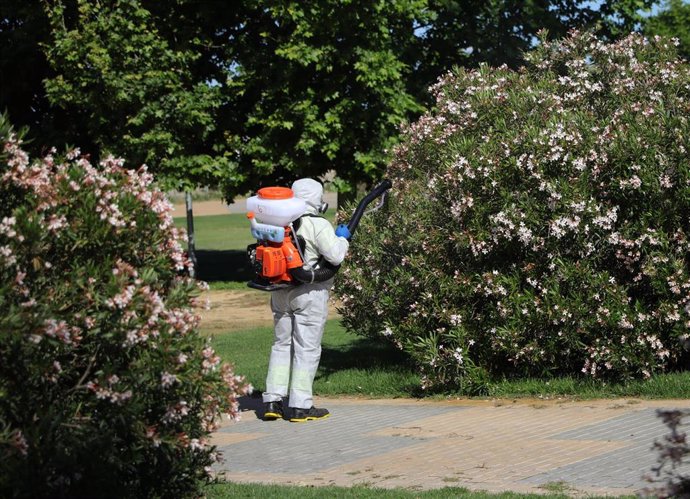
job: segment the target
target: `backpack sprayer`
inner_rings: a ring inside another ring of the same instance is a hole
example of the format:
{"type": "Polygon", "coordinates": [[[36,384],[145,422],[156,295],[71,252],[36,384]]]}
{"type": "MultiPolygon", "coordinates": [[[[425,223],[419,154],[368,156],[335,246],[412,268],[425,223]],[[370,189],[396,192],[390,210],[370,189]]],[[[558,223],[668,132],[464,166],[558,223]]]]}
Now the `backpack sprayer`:
{"type": "MultiPolygon", "coordinates": [[[[247,283],[249,287],[264,291],[273,291],[304,283],[322,282],[331,279],[340,268],[322,259],[318,263],[319,268],[304,269],[304,249],[297,237],[293,223],[305,214],[308,205],[302,200],[294,197],[293,191],[286,187],[266,187],[258,190],[257,195],[247,199],[247,217],[250,221],[252,236],[257,239],[257,243],[247,246],[247,254],[257,277],[247,283]]],[[[383,206],[388,190],[392,187],[392,183],[386,179],[378,185],[360,201],[347,227],[352,237],[367,207],[371,202],[380,197],[378,205],[367,213],[378,210],[383,206]]]]}

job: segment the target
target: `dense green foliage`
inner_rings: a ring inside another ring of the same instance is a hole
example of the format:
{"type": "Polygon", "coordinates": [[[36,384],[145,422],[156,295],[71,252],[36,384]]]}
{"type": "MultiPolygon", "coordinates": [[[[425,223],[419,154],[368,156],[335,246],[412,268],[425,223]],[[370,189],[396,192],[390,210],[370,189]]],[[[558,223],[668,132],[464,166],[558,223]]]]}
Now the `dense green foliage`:
{"type": "MultiPolygon", "coordinates": [[[[0,165],[0,199],[14,198],[14,203],[0,203],[0,497],[196,497],[218,455],[208,438],[222,413],[237,415],[237,397],[246,390],[242,382],[198,333],[195,297],[199,294],[199,284],[185,276],[190,265],[183,253],[165,196],[151,184],[152,177],[144,170],[124,170],[121,161],[108,156],[96,167],[74,149],[63,161],[52,153],[32,163],[15,135],[4,134],[0,165]]],[[[3,121],[0,132],[8,131],[3,121]]]]}
{"type": "Polygon", "coordinates": [[[221,101],[218,87],[211,86],[190,71],[199,54],[192,43],[188,48],[173,48],[156,28],[156,21],[138,0],[120,0],[116,2],[94,2],[79,0],[74,13],[64,5],[70,2],[53,2],[46,9],[50,22],[52,40],[44,47],[53,75],[44,80],[48,102],[71,118],[66,124],[65,136],[71,138],[85,138],[100,155],[125,153],[134,167],[144,164],[151,165],[169,187],[180,189],[216,182],[231,175],[232,166],[228,159],[214,154],[209,144],[209,137],[215,130],[216,113],[221,101]]]}
{"type": "Polygon", "coordinates": [[[296,176],[318,176],[334,168],[341,178],[352,181],[376,176],[387,159],[386,152],[395,142],[396,126],[422,109],[405,84],[411,77],[411,67],[401,60],[402,52],[412,43],[414,18],[420,13],[424,2],[407,0],[393,2],[373,1],[358,2],[357,8],[347,2],[327,0],[318,2],[257,2],[246,14],[247,23],[239,28],[233,58],[238,66],[228,79],[229,89],[238,95],[237,106],[245,111],[236,115],[237,122],[230,124],[230,130],[236,130],[235,147],[241,151],[240,160],[249,188],[263,177],[287,180],[296,176]]]}
{"type": "Polygon", "coordinates": [[[529,56],[529,64],[519,71],[485,66],[473,71],[458,70],[443,77],[435,88],[436,107],[409,128],[388,172],[395,186],[388,209],[360,227],[351,250],[352,254],[337,283],[346,322],[350,330],[389,340],[415,358],[429,386],[457,386],[469,392],[483,390],[490,376],[578,374],[607,379],[643,378],[686,361],[690,323],[690,177],[687,152],[690,148],[690,67],[676,58],[674,47],[667,41],[648,42],[635,35],[608,45],[588,34],[577,34],[561,42],[543,44],[529,56]]]}
{"type": "Polygon", "coordinates": [[[379,177],[387,161],[400,124],[417,116],[428,101],[427,87],[454,65],[473,67],[482,62],[517,67],[540,29],[546,28],[552,37],[562,37],[571,28],[594,27],[608,37],[618,37],[640,23],[644,11],[657,2],[650,0],[615,0],[601,3],[572,0],[525,1],[371,0],[356,2],[333,0],[310,1],[240,0],[232,2],[125,0],[59,0],[24,2],[0,0],[0,72],[4,76],[0,94],[0,109],[7,108],[15,125],[29,125],[43,143],[78,144],[96,160],[111,151],[124,158],[133,169],[145,161],[153,173],[177,187],[223,182],[226,195],[243,194],[263,183],[282,183],[303,175],[318,176],[335,169],[341,189],[379,177]]]}

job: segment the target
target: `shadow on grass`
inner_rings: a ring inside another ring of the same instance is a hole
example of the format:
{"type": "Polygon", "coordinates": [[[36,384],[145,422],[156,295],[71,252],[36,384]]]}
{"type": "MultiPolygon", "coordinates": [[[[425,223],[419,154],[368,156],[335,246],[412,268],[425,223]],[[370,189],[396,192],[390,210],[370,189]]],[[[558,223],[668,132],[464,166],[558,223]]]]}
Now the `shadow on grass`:
{"type": "MultiPolygon", "coordinates": [[[[361,338],[342,346],[322,345],[322,354],[316,379],[326,379],[336,373],[351,370],[359,370],[367,372],[384,372],[391,373],[396,372],[404,376],[412,376],[416,371],[410,358],[404,353],[396,349],[393,345],[366,338],[361,338]]],[[[417,397],[422,395],[418,382],[415,381],[400,387],[412,397],[417,397]]]]}
{"type": "Polygon", "coordinates": [[[197,278],[206,282],[229,281],[248,281],[254,278],[254,273],[250,266],[246,251],[242,250],[196,250],[195,253],[197,261],[197,278]]]}
{"type": "Polygon", "coordinates": [[[388,344],[366,338],[360,338],[343,346],[323,345],[320,366],[326,375],[334,372],[351,369],[365,369],[401,370],[408,371],[413,369],[410,359],[407,355],[388,344]]]}
{"type": "MultiPolygon", "coordinates": [[[[361,382],[365,377],[383,374],[399,374],[397,381],[390,381],[392,385],[380,392],[381,397],[403,397],[419,398],[426,395],[420,388],[415,369],[411,361],[407,355],[388,344],[365,338],[359,338],[341,345],[322,344],[322,353],[315,381],[327,381],[331,376],[350,371],[355,381],[361,382]]],[[[239,398],[240,409],[246,417],[259,419],[263,419],[263,411],[262,392],[266,386],[259,382],[254,385],[254,393],[239,398]]],[[[370,394],[368,389],[364,392],[350,391],[346,388],[341,394],[339,391],[316,394],[331,397],[337,397],[341,395],[360,395],[364,393],[370,394]]],[[[284,408],[288,406],[288,399],[284,398],[283,402],[284,408]]],[[[319,389],[315,384],[315,389],[318,393],[319,389]]],[[[337,380],[332,383],[342,383],[337,380]]]]}

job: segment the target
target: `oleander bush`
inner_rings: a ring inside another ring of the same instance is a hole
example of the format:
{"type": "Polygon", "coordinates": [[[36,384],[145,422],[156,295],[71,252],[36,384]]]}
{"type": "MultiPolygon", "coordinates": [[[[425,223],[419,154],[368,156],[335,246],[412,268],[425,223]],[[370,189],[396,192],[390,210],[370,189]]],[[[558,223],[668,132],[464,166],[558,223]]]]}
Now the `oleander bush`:
{"type": "Polygon", "coordinates": [[[616,43],[604,43],[588,33],[573,33],[562,41],[541,42],[520,71],[483,66],[475,70],[458,69],[442,77],[432,89],[437,105],[407,129],[387,173],[395,185],[387,208],[362,222],[337,285],[346,326],[357,333],[390,340],[414,359],[423,375],[423,387],[482,392],[496,377],[574,375],[606,380],[644,378],[684,363],[690,325],[690,67],[677,58],[673,41],[632,35],[616,43]]]}
{"type": "Polygon", "coordinates": [[[181,234],[173,227],[170,205],[144,168],[137,171],[125,169],[120,159],[107,158],[95,166],[75,149],[61,159],[54,152],[31,162],[4,120],[0,127],[4,147],[0,155],[0,381],[0,497],[199,497],[218,453],[208,440],[222,413],[237,416],[237,397],[248,389],[198,333],[195,308],[200,288],[188,275],[190,264],[180,245],[181,234]]]}

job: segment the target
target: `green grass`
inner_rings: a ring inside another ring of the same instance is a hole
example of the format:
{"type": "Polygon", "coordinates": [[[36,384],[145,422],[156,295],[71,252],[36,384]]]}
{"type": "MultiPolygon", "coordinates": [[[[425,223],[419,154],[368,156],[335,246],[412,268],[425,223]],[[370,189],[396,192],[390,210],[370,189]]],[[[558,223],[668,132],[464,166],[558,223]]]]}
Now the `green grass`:
{"type": "MultiPolygon", "coordinates": [[[[354,395],[372,397],[410,397],[417,393],[419,385],[419,377],[416,371],[407,361],[404,355],[390,346],[358,337],[346,331],[336,319],[327,322],[322,344],[322,353],[320,365],[314,383],[314,393],[321,396],[354,395]]],[[[212,340],[214,348],[223,359],[234,364],[236,372],[245,376],[256,390],[263,391],[271,346],[273,341],[273,332],[271,328],[256,328],[251,330],[215,335],[212,340]]]]}
{"type": "MultiPolygon", "coordinates": [[[[464,488],[452,487],[425,491],[398,489],[369,488],[365,486],[343,487],[330,486],[318,487],[304,487],[281,485],[243,484],[225,482],[206,487],[206,491],[208,499],[252,498],[313,499],[320,499],[326,497],[371,499],[447,499],[451,498],[474,499],[546,499],[565,498],[569,496],[555,491],[545,494],[494,493],[470,491],[464,488]]],[[[595,499],[595,496],[586,496],[590,499],[595,499]]],[[[636,496],[620,496],[632,498],[636,496]]]]}
{"type": "Polygon", "coordinates": [[[230,290],[245,291],[249,289],[246,280],[240,281],[212,281],[208,283],[211,290],[230,290]]]}
{"type": "MultiPolygon", "coordinates": [[[[195,246],[197,249],[210,250],[244,250],[248,244],[255,242],[250,233],[249,226],[249,222],[245,214],[230,214],[213,215],[194,217],[195,246]]],[[[176,226],[187,229],[186,217],[176,217],[174,220],[176,226]]]]}
{"type": "MultiPolygon", "coordinates": [[[[223,214],[194,217],[195,247],[200,250],[213,250],[230,251],[239,250],[244,251],[248,245],[257,241],[251,237],[249,222],[245,214],[223,214]]],[[[175,226],[186,229],[186,217],[174,217],[175,226]]],[[[335,217],[335,210],[329,209],[324,216],[333,223],[335,217]]]]}
{"type": "Polygon", "coordinates": [[[564,377],[547,380],[541,379],[534,379],[504,380],[496,382],[490,387],[490,395],[498,398],[519,397],[536,397],[545,398],[566,397],[584,399],[630,397],[657,399],[690,399],[690,371],[659,374],[647,380],[638,380],[614,383],[605,383],[591,379],[578,379],[570,377],[564,377]]]}
{"type": "MultiPolygon", "coordinates": [[[[406,356],[389,345],[359,337],[346,331],[337,320],[331,320],[327,322],[322,345],[322,357],[314,384],[314,394],[324,396],[360,396],[372,398],[420,397],[425,396],[440,398],[464,396],[455,392],[425,393],[419,387],[419,375],[406,356]]],[[[564,377],[547,380],[541,379],[497,380],[489,385],[486,396],[498,398],[555,398],[588,399],[630,397],[655,399],[690,399],[690,371],[656,375],[648,380],[631,381],[624,383],[603,383],[595,380],[564,377]]],[[[234,364],[237,372],[245,376],[257,391],[263,391],[273,337],[273,329],[265,327],[225,334],[214,335],[212,341],[215,349],[223,359],[234,364]]]]}

